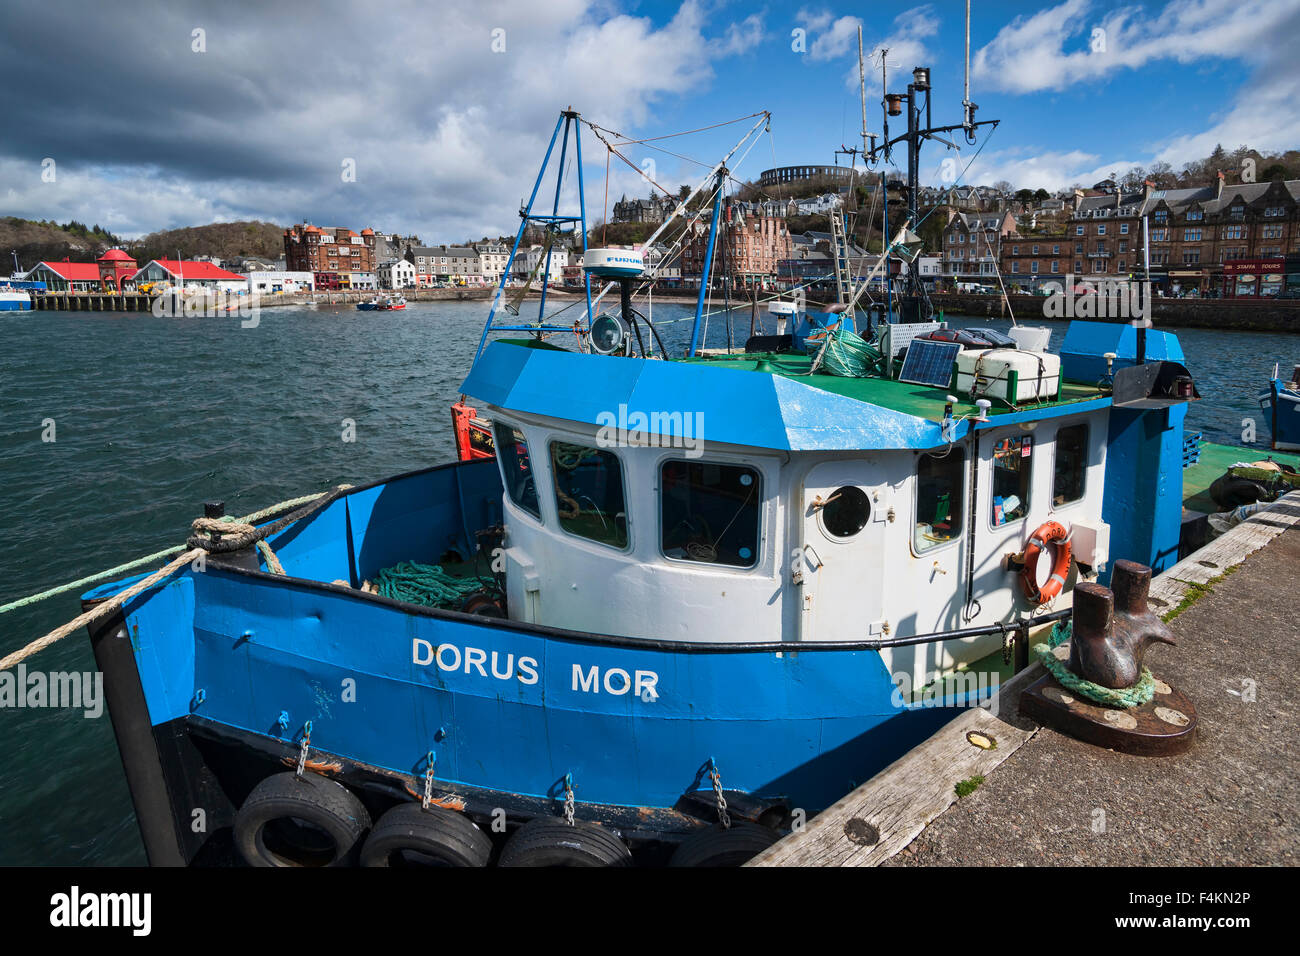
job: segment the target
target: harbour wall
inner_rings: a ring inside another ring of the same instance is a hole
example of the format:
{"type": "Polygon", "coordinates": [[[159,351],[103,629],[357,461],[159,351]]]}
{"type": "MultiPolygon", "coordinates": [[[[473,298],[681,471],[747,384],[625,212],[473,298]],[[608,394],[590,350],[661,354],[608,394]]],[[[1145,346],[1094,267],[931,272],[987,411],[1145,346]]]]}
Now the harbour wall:
{"type": "MultiPolygon", "coordinates": [[[[1300,332],[1300,299],[1257,299],[1253,300],[1156,298],[1152,298],[1152,319],[1155,324],[1167,328],[1198,328],[1268,332],[1300,332]]],[[[1000,294],[939,293],[929,296],[936,309],[952,315],[1008,318],[1005,301],[1000,294]]],[[[1048,296],[1012,294],[1007,297],[1017,322],[1032,322],[1055,318],[1067,320],[1074,318],[1121,323],[1130,322],[1129,316],[1086,316],[1078,313],[1054,317],[1047,312],[1048,296]]]]}
{"type": "MultiPolygon", "coordinates": [[[[34,310],[108,312],[148,312],[153,308],[154,296],[141,293],[93,293],[37,292],[31,294],[34,310]]],[[[273,294],[260,296],[257,305],[262,308],[316,304],[328,305],[364,301],[374,298],[376,294],[392,294],[371,290],[335,291],[298,294],[273,294]]],[[[495,288],[477,288],[462,288],[412,290],[402,293],[408,301],[433,301],[488,300],[495,294],[495,288]]],[[[242,297],[230,295],[220,299],[224,304],[237,304],[242,297]]],[[[186,303],[196,300],[203,301],[203,295],[186,295],[186,303]]]]}

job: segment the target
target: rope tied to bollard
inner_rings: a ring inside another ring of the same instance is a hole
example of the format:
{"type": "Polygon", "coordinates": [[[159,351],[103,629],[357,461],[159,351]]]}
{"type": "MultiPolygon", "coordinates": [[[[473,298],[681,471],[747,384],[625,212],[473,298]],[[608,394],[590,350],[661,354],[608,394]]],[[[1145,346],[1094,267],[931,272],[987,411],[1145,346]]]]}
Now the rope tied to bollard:
{"type": "Polygon", "coordinates": [[[1143,666],[1140,678],[1132,687],[1115,689],[1106,687],[1087,680],[1073,673],[1054,653],[1056,649],[1070,639],[1072,634],[1072,622],[1065,620],[1054,623],[1046,645],[1039,645],[1036,649],[1040,662],[1061,685],[1096,703],[1111,707],[1127,709],[1140,706],[1149,702],[1155,694],[1155,680],[1149,668],[1143,666]]]}
{"type": "Polygon", "coordinates": [[[192,524],[193,534],[183,548],[179,546],[154,553],[0,607],[1,614],[104,579],[172,554],[176,555],[169,563],[152,574],[0,660],[0,671],[7,670],[76,631],[120,608],[137,595],[161,582],[188,564],[209,553],[225,553],[252,546],[257,546],[272,573],[284,575],[285,570],[265,539],[330,504],[352,486],[343,483],[330,491],[287,500],[238,519],[197,518],[192,524]],[[278,520],[258,528],[255,523],[282,512],[287,508],[298,509],[278,520]]]}

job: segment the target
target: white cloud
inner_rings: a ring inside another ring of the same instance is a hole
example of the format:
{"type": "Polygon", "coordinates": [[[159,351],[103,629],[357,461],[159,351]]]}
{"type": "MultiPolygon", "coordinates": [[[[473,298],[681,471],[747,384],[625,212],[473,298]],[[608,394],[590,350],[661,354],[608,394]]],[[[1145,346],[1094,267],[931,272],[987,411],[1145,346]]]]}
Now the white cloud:
{"type": "MultiPolygon", "coordinates": [[[[1093,0],[1069,0],[1030,16],[1017,17],[972,57],[972,72],[979,85],[1018,94],[1075,88],[1080,84],[1099,85],[1162,61],[1186,64],[1238,60],[1248,71],[1244,82],[1223,102],[1221,111],[1189,116],[1185,125],[1203,125],[1200,131],[1175,136],[1155,146],[1144,144],[1150,154],[1142,159],[1096,163],[1090,170],[1064,158],[1069,154],[1053,153],[1036,170],[1024,169],[1026,175],[1038,174],[1046,189],[1076,181],[1090,183],[1114,170],[1123,173],[1132,166],[1166,162],[1177,169],[1210,153],[1217,144],[1230,148],[1245,144],[1262,150],[1295,148],[1295,130],[1300,127],[1300,63],[1292,54],[1300,40],[1300,5],[1293,0],[1197,0],[1170,2],[1149,18],[1139,8],[1123,8],[1098,16],[1093,0]]],[[[1007,178],[1016,183],[1017,162],[1006,161],[1007,178]]]]}
{"type": "Polygon", "coordinates": [[[1169,2],[1155,17],[1145,18],[1140,9],[1124,8],[1096,16],[1092,0],[1066,0],[1056,6],[1014,20],[1000,30],[991,42],[972,54],[973,77],[988,88],[1020,94],[1045,90],[1062,90],[1080,82],[1112,78],[1160,59],[1186,63],[1207,59],[1259,60],[1279,42],[1278,29],[1295,22],[1298,8],[1292,0],[1198,0],[1169,2]]]}
{"type": "Polygon", "coordinates": [[[795,25],[813,34],[820,33],[828,28],[835,17],[829,10],[824,9],[816,11],[812,11],[807,8],[801,8],[797,13],[794,19],[795,25]]]}
{"type": "Polygon", "coordinates": [[[740,21],[730,24],[727,28],[721,41],[711,45],[715,55],[724,56],[743,54],[756,47],[765,39],[764,22],[762,13],[751,15],[740,21]]]}
{"type": "Polygon", "coordinates": [[[821,61],[835,59],[844,55],[851,49],[856,50],[857,29],[862,23],[860,18],[853,16],[842,16],[831,23],[829,27],[817,32],[809,49],[810,59],[821,61]]]}
{"type": "MultiPolygon", "coordinates": [[[[961,182],[968,184],[990,184],[1003,180],[1013,183],[1017,188],[1044,189],[1053,192],[1077,183],[1086,188],[1101,180],[1113,176],[1121,176],[1133,166],[1142,164],[1137,160],[1103,162],[1101,155],[1077,149],[1034,151],[1011,149],[982,153],[972,161],[961,182]]],[[[928,169],[922,180],[933,185],[943,185],[937,169],[928,169]]],[[[966,167],[968,157],[957,158],[958,171],[966,167]]]]}

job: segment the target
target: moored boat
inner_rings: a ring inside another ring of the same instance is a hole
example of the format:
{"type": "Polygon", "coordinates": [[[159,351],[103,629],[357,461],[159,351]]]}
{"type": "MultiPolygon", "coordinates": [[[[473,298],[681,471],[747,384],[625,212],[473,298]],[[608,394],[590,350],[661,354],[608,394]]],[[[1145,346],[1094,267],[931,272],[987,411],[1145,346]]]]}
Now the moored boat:
{"type": "MultiPolygon", "coordinates": [[[[708,862],[775,838],[779,828],[823,808],[994,688],[1012,635],[1026,654],[1028,631],[1066,616],[1075,583],[1104,579],[1118,556],[1161,568],[1176,559],[1181,502],[1165,476],[1180,469],[1182,417],[1194,391],[1174,335],[1099,323],[1073,322],[1060,355],[912,339],[903,323],[859,335],[851,308],[828,314],[781,304],[790,339],[755,336],[743,352],[704,353],[702,289],[686,354],[669,354],[631,287],[651,275],[641,260],[609,251],[585,258],[585,312],[576,324],[549,322],[541,299],[537,321],[499,325],[495,302],[463,390],[488,418],[460,404],[461,460],[334,492],[287,515],[224,528],[214,505],[190,541],[201,561],[132,596],[91,630],[150,862],[205,863],[240,856],[249,863],[352,862],[391,851],[415,805],[425,813],[420,845],[461,862],[662,859],[672,850],[708,862]],[[202,833],[182,824],[199,806],[209,822],[202,833]],[[601,297],[618,287],[619,309],[599,313],[601,297]],[[319,852],[291,827],[311,823],[319,852]],[[901,365],[892,362],[897,342],[909,342],[901,365]],[[717,847],[715,821],[733,823],[717,847]]],[[[512,256],[530,223],[566,220],[585,249],[585,212],[534,211],[527,203],[512,256]]],[[[696,188],[718,231],[726,177],[712,174],[696,188]]],[[[566,110],[552,135],[575,143],[585,119],[566,110]]],[[[86,593],[88,604],[115,599],[135,578],[86,593]]],[[[902,253],[909,240],[904,228],[886,251],[902,253]]]]}
{"type": "Polygon", "coordinates": [[[1259,394],[1259,403],[1270,430],[1271,446],[1274,450],[1285,451],[1300,450],[1300,365],[1296,365],[1290,381],[1283,381],[1276,367],[1267,387],[1259,394]]]}
{"type": "Polygon", "coordinates": [[[32,309],[32,303],[30,293],[21,289],[16,289],[6,284],[4,279],[0,279],[0,311],[28,311],[32,309]]]}

